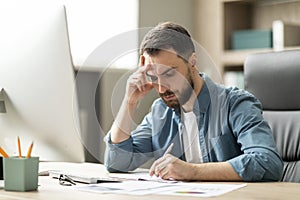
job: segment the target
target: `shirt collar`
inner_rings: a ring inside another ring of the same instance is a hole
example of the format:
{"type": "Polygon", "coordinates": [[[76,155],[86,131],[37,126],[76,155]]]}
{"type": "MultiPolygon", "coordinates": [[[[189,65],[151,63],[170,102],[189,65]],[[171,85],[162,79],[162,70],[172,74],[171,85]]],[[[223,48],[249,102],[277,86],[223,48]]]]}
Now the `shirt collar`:
{"type": "Polygon", "coordinates": [[[198,96],[196,101],[195,102],[193,110],[196,113],[206,113],[209,107],[210,103],[210,95],[209,90],[206,81],[207,77],[208,78],[204,73],[200,73],[201,78],[203,78],[204,82],[204,83],[198,96]]]}

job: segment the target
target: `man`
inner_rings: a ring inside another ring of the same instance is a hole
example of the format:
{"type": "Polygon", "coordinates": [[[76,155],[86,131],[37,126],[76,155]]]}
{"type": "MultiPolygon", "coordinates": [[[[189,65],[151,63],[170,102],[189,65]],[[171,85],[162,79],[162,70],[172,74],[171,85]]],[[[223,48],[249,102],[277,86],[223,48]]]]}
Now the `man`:
{"type": "Polygon", "coordinates": [[[283,163],[277,151],[271,130],[262,117],[261,104],[254,96],[247,92],[236,88],[226,88],[215,83],[203,73],[199,73],[196,67],[198,63],[194,46],[189,33],[182,26],[169,22],[158,25],[147,33],[141,44],[140,65],[139,69],[131,75],[127,82],[126,93],[118,114],[109,133],[106,137],[107,147],[105,155],[105,165],[109,172],[125,172],[133,170],[152,158],[156,159],[150,169],[150,176],[155,175],[164,179],[187,180],[247,181],[277,181],[282,177],[283,163]],[[133,116],[139,102],[148,93],[154,88],[160,96],[153,104],[150,112],[136,129],[132,131],[133,116]]]}

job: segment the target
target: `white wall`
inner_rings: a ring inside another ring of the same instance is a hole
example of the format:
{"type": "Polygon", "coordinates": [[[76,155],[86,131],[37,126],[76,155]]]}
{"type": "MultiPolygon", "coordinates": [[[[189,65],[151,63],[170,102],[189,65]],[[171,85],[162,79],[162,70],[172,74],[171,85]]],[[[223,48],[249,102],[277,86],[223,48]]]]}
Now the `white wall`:
{"type": "Polygon", "coordinates": [[[148,27],[152,27],[163,21],[172,21],[180,24],[187,28],[191,34],[193,31],[193,17],[192,13],[193,5],[193,0],[139,0],[139,28],[148,27]]]}

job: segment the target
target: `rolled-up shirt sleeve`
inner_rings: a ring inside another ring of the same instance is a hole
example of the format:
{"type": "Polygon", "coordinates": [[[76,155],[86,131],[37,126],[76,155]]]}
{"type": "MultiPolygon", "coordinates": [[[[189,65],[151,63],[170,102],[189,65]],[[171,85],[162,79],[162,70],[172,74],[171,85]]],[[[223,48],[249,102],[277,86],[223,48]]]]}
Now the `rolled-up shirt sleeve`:
{"type": "Polygon", "coordinates": [[[126,172],[134,170],[139,167],[153,157],[152,146],[152,142],[151,138],[152,134],[150,127],[151,127],[151,114],[148,114],[143,121],[137,128],[137,129],[132,132],[130,137],[126,140],[120,143],[116,144],[111,144],[111,133],[109,132],[104,139],[106,143],[105,159],[104,164],[109,172],[126,172]]]}
{"type": "Polygon", "coordinates": [[[130,169],[128,169],[131,164],[131,160],[129,158],[132,151],[132,139],[131,137],[121,143],[116,144],[112,144],[111,141],[111,136],[110,132],[106,135],[105,140],[106,144],[105,159],[105,163],[104,163],[106,167],[109,172],[123,172],[128,170],[130,169]]]}
{"type": "Polygon", "coordinates": [[[235,100],[231,106],[230,123],[238,143],[241,147],[243,154],[228,160],[236,172],[241,176],[244,181],[277,181],[281,178],[283,170],[283,162],[278,152],[273,136],[272,131],[267,123],[263,118],[260,103],[254,96],[250,95],[241,97],[235,100]]]}

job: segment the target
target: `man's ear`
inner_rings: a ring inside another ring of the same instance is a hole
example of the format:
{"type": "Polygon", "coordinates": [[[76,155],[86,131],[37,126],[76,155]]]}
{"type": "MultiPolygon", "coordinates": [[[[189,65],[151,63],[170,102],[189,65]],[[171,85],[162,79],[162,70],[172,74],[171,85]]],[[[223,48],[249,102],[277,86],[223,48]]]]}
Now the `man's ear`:
{"type": "Polygon", "coordinates": [[[144,55],[140,55],[139,64],[139,66],[144,66],[145,64],[145,56],[144,55]]]}
{"type": "Polygon", "coordinates": [[[192,54],[189,59],[189,63],[193,66],[191,67],[195,67],[198,63],[197,57],[195,53],[192,53],[192,54]]]}

